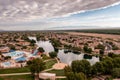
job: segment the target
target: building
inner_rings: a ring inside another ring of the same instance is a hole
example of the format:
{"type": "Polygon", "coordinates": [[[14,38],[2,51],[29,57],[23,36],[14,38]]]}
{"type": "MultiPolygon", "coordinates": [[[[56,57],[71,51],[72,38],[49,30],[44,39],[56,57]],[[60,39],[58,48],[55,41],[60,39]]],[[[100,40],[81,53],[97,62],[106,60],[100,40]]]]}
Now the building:
{"type": "Polygon", "coordinates": [[[0,47],[0,52],[4,53],[8,53],[10,50],[10,48],[8,47],[0,47]]]}
{"type": "Polygon", "coordinates": [[[39,78],[42,79],[47,80],[45,79],[55,80],[56,76],[56,74],[52,73],[47,73],[43,72],[45,73],[39,73],[39,78]]]}

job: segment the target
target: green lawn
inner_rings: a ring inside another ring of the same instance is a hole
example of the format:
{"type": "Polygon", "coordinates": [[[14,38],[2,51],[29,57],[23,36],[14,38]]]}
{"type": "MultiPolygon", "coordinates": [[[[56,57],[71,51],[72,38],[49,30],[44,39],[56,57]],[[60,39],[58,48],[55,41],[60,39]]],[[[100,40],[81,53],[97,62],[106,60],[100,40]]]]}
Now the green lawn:
{"type": "Polygon", "coordinates": [[[25,67],[21,68],[14,68],[4,69],[0,69],[0,74],[4,74],[13,73],[21,73],[26,72],[30,72],[29,68],[28,67],[25,67]]]}
{"type": "Polygon", "coordinates": [[[55,60],[49,60],[51,61],[47,61],[45,65],[46,67],[46,69],[52,68],[52,66],[56,63],[58,62],[55,60]]]}
{"type": "Polygon", "coordinates": [[[47,72],[51,73],[55,73],[57,77],[58,76],[65,76],[64,71],[65,70],[52,70],[47,72]]]}
{"type": "Polygon", "coordinates": [[[34,80],[31,75],[18,75],[14,76],[6,76],[0,77],[0,80],[34,80]]]}
{"type": "MultiPolygon", "coordinates": [[[[19,73],[30,72],[29,68],[28,67],[24,67],[22,68],[14,68],[4,69],[0,69],[0,74],[4,74],[15,73],[19,73]]],[[[58,62],[55,60],[51,60],[47,62],[46,63],[45,67],[46,65],[46,69],[52,68],[52,66],[56,63],[58,62]]]]}

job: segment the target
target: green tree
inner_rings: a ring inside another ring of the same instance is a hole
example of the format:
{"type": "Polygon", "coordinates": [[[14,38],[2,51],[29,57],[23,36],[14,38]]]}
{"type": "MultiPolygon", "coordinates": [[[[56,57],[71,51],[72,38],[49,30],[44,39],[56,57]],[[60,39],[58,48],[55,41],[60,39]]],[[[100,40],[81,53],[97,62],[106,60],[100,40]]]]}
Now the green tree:
{"type": "Polygon", "coordinates": [[[115,78],[120,78],[120,68],[114,68],[112,71],[112,76],[115,78]]]}
{"type": "Polygon", "coordinates": [[[100,62],[95,63],[92,67],[94,67],[92,69],[92,73],[94,74],[98,74],[96,75],[104,73],[104,68],[102,63],[100,62]]]}
{"type": "Polygon", "coordinates": [[[104,69],[105,74],[111,74],[112,70],[114,67],[114,65],[112,61],[110,60],[104,60],[106,61],[102,61],[102,62],[104,69]]]}
{"type": "Polygon", "coordinates": [[[13,45],[8,45],[11,50],[16,50],[15,46],[13,45]]]}
{"type": "Polygon", "coordinates": [[[39,72],[40,72],[44,70],[45,68],[45,64],[42,59],[37,58],[35,59],[31,60],[33,61],[28,61],[27,63],[32,74],[33,75],[35,76],[35,73],[37,73],[37,78],[39,74],[39,72]]]}
{"type": "Polygon", "coordinates": [[[109,55],[108,56],[112,58],[116,57],[117,55],[111,52],[107,54],[109,55]]]}
{"type": "Polygon", "coordinates": [[[120,57],[117,57],[113,59],[114,68],[120,68],[120,57]]]}
{"type": "Polygon", "coordinates": [[[70,66],[65,66],[64,71],[65,74],[69,72],[72,72],[72,70],[70,66]]]}
{"type": "Polygon", "coordinates": [[[0,55],[2,55],[2,52],[0,50],[0,55]]]}
{"type": "Polygon", "coordinates": [[[54,48],[59,47],[61,47],[61,42],[58,40],[53,38],[52,37],[51,42],[54,47],[54,48]]]}
{"type": "Polygon", "coordinates": [[[94,48],[99,49],[100,49],[104,50],[105,48],[105,46],[101,44],[99,44],[94,48]]]}
{"type": "Polygon", "coordinates": [[[87,80],[87,79],[84,73],[80,72],[80,73],[69,72],[66,74],[67,80],[87,80]]]}
{"type": "Polygon", "coordinates": [[[88,46],[86,44],[83,48],[83,49],[86,53],[88,50],[88,46]]]}
{"type": "Polygon", "coordinates": [[[66,75],[67,80],[75,80],[75,76],[73,72],[67,72],[66,75]]]}
{"type": "Polygon", "coordinates": [[[45,52],[43,48],[41,46],[40,48],[39,46],[38,51],[42,53],[45,52]]]}
{"type": "Polygon", "coordinates": [[[112,45],[112,50],[119,50],[119,47],[115,45],[112,45]]]}
{"type": "Polygon", "coordinates": [[[74,60],[76,61],[72,61],[71,68],[72,66],[72,71],[75,72],[80,73],[78,72],[82,72],[88,76],[89,76],[89,75],[91,72],[91,67],[90,63],[86,60],[74,60]]]}
{"type": "Polygon", "coordinates": [[[99,52],[99,54],[104,55],[104,50],[101,49],[99,52]]]}
{"type": "Polygon", "coordinates": [[[90,48],[88,48],[88,53],[92,53],[92,49],[90,48]]]}
{"type": "Polygon", "coordinates": [[[11,59],[11,56],[7,56],[3,58],[6,60],[11,59]]]}
{"type": "Polygon", "coordinates": [[[91,53],[92,51],[92,49],[87,47],[89,46],[87,45],[86,44],[83,48],[83,50],[87,53],[91,53]]]}
{"type": "Polygon", "coordinates": [[[86,75],[84,73],[80,72],[81,73],[75,73],[75,80],[87,80],[86,75]]]}
{"type": "Polygon", "coordinates": [[[52,59],[53,58],[57,57],[57,52],[50,52],[49,55],[52,59]]]}

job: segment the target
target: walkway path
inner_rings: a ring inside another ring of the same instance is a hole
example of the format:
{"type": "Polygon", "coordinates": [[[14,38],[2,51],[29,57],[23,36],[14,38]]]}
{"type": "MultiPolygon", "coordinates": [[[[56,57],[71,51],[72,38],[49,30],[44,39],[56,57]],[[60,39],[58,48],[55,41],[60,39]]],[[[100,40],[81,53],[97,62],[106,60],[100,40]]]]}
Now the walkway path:
{"type": "Polygon", "coordinates": [[[29,72],[25,73],[16,73],[4,74],[0,74],[0,76],[10,76],[17,75],[21,75],[32,74],[29,72]]]}
{"type": "Polygon", "coordinates": [[[66,78],[66,76],[56,76],[56,78],[66,78]]]}
{"type": "Polygon", "coordinates": [[[49,62],[47,61],[56,60],[54,59],[47,59],[49,60],[45,60],[44,62],[49,62]]]}

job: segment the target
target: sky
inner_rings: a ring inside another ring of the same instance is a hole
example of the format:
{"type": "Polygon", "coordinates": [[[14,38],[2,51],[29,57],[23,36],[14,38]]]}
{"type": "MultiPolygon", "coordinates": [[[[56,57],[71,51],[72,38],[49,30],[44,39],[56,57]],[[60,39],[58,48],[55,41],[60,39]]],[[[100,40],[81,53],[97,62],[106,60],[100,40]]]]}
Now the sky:
{"type": "Polygon", "coordinates": [[[57,0],[0,0],[0,30],[13,30],[17,31],[18,30],[56,30],[75,29],[91,29],[110,28],[120,28],[120,0],[59,0],[61,1],[57,0]]]}

